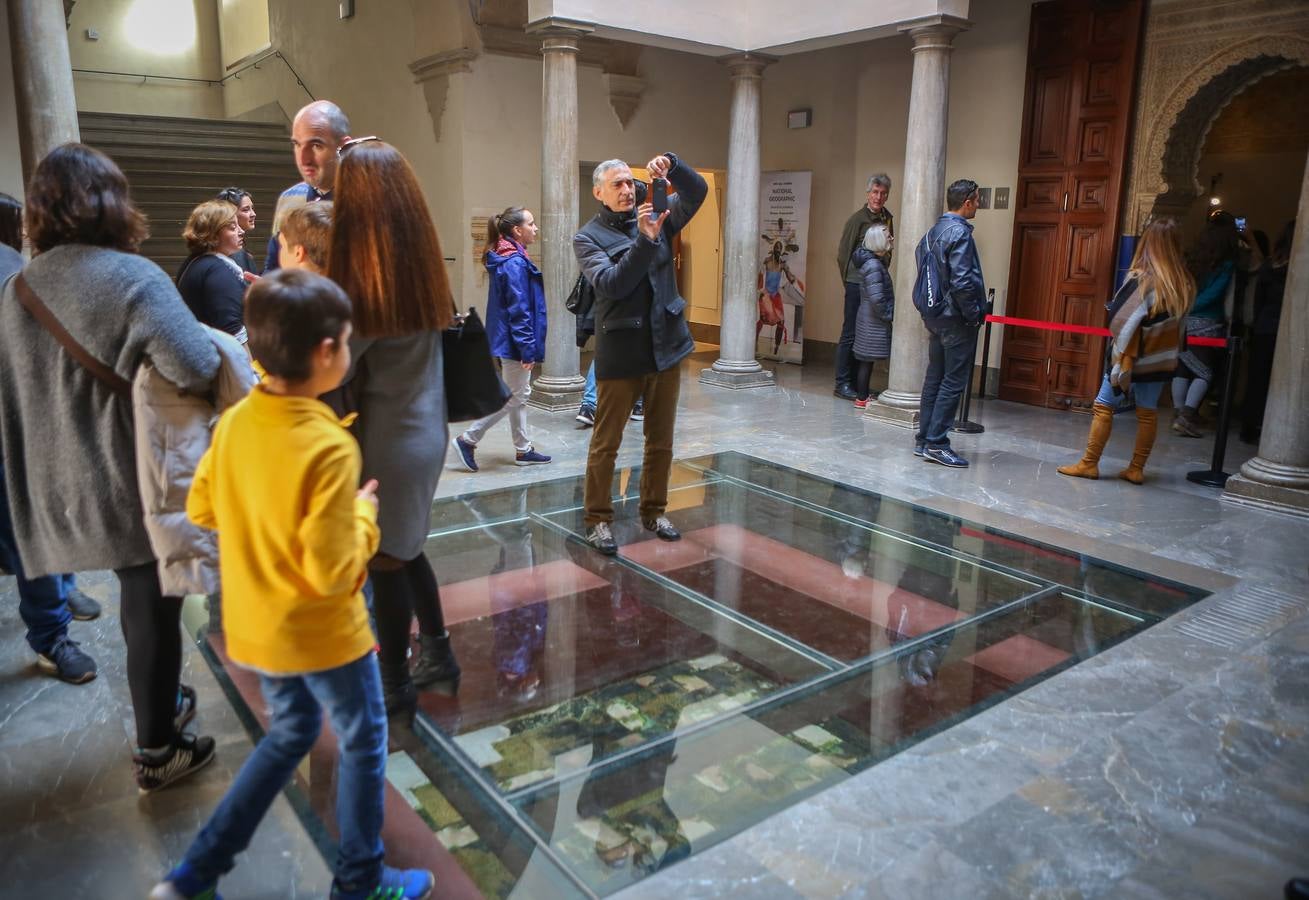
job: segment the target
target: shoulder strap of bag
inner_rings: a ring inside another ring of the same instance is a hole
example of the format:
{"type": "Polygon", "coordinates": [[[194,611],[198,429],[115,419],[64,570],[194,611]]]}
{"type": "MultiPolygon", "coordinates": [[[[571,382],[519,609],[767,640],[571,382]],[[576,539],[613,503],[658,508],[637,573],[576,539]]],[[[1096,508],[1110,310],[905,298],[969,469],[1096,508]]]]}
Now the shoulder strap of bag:
{"type": "Polygon", "coordinates": [[[15,279],[18,300],[40,325],[55,338],[74,359],[115,393],[126,398],[131,397],[131,386],[129,382],[95,358],[73,338],[30,287],[21,273],[15,279]]]}

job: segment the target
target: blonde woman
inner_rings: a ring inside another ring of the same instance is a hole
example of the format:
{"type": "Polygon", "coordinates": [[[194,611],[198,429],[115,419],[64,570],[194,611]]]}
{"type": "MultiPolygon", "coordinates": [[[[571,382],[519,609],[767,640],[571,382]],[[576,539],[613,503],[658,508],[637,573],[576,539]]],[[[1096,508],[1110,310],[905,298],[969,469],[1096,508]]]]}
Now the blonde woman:
{"type": "Polygon", "coordinates": [[[1118,477],[1138,485],[1144,482],[1143,470],[1156,436],[1158,399],[1165,385],[1172,380],[1182,339],[1182,324],[1195,292],[1195,282],[1183,259],[1179,224],[1171,218],[1153,220],[1141,236],[1127,278],[1108,306],[1112,343],[1109,349],[1111,365],[1094,400],[1092,421],[1086,452],[1078,463],[1057,468],[1062,475],[1098,479],[1098,461],[1111,433],[1114,409],[1129,391],[1134,397],[1138,426],[1134,452],[1129,465],[1118,477]]]}
{"type": "Polygon", "coordinates": [[[183,233],[190,254],[179,269],[176,282],[181,296],[200,322],[235,336],[243,345],[247,341],[243,318],[243,307],[246,284],[243,268],[230,257],[242,248],[243,230],[238,221],[238,210],[229,201],[211,200],[200,204],[191,213],[183,233]]]}

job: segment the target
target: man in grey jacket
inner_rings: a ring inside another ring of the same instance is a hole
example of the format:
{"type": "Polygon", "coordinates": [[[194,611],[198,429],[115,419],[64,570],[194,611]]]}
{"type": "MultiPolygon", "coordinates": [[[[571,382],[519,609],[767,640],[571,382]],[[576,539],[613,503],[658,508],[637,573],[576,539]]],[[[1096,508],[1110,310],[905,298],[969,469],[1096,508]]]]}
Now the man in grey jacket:
{"type": "Polygon", "coordinates": [[[588,542],[601,553],[612,556],[618,549],[610,528],[613,517],[611,490],[614,465],[626,421],[637,400],[643,398],[645,447],[640,488],[640,516],[644,527],[666,541],[678,540],[681,535],[665,514],[676,411],[680,390],[680,362],[695,348],[685,316],[686,303],[677,290],[670,241],[698,211],[708,191],[706,180],[670,152],[651,159],[647,167],[651,179],[666,178],[677,192],[668,194],[668,209],[655,217],[650,201],[636,206],[636,188],[630,168],[621,159],[602,162],[593,172],[593,194],[603,207],[573,238],[574,248],[582,273],[595,290],[596,370],[598,397],[585,482],[585,520],[588,542]]]}

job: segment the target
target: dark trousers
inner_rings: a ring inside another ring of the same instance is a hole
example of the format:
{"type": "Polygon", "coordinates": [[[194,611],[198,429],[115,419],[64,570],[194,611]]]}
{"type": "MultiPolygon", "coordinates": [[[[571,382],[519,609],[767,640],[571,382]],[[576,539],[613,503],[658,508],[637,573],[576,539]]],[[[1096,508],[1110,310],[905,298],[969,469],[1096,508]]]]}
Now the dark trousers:
{"type": "Polygon", "coordinates": [[[65,635],[72,616],[66,602],[67,591],[74,585],[72,575],[58,575],[44,576],[29,580],[24,575],[9,512],[3,465],[0,463],[0,566],[14,574],[19,601],[19,613],[27,629],[26,638],[32,650],[41,655],[52,649],[57,640],[65,635]]]}
{"type": "Polygon", "coordinates": [[[977,329],[959,321],[937,326],[938,330],[929,333],[929,358],[921,394],[920,407],[920,425],[915,439],[932,448],[946,448],[950,446],[949,434],[959,402],[966,385],[968,369],[974,362],[977,329]]]}
{"type": "Polygon", "coordinates": [[[181,597],[162,595],[156,561],[114,571],[120,583],[120,619],[127,652],[127,676],[136,724],[138,747],[156,749],[170,745],[175,737],[174,718],[176,714],[182,652],[180,625],[181,597]]]}
{"type": "Polygon", "coordinates": [[[1248,437],[1256,435],[1262,427],[1277,339],[1275,334],[1267,335],[1255,334],[1250,337],[1247,386],[1242,408],[1242,434],[1248,437]]]}
{"type": "Polygon", "coordinates": [[[859,284],[845,283],[843,322],[836,353],[835,386],[850,386],[855,376],[854,367],[853,347],[858,309],[861,301],[859,284]]]}
{"type": "Polygon", "coordinates": [[[661,372],[630,378],[599,380],[596,415],[590,443],[584,493],[585,523],[588,528],[600,522],[613,521],[612,483],[616,457],[630,413],[637,399],[644,398],[644,454],[640,484],[640,517],[645,522],[663,515],[666,510],[677,405],[680,393],[681,367],[673,366],[661,372]]]}

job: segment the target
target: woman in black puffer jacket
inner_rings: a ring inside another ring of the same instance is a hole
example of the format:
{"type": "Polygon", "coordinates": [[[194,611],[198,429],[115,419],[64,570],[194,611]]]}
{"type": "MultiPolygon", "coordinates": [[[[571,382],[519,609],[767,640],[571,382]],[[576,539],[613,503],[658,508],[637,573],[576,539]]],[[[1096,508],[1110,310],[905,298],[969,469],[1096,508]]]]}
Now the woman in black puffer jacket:
{"type": "Polygon", "coordinates": [[[869,388],[874,361],[888,359],[891,352],[891,327],[894,310],[894,296],[892,282],[883,260],[891,251],[894,239],[884,224],[874,224],[867,229],[862,243],[851,256],[851,263],[859,270],[861,302],[857,313],[853,355],[859,363],[854,386],[857,395],[855,408],[864,409],[871,394],[869,388]]]}

